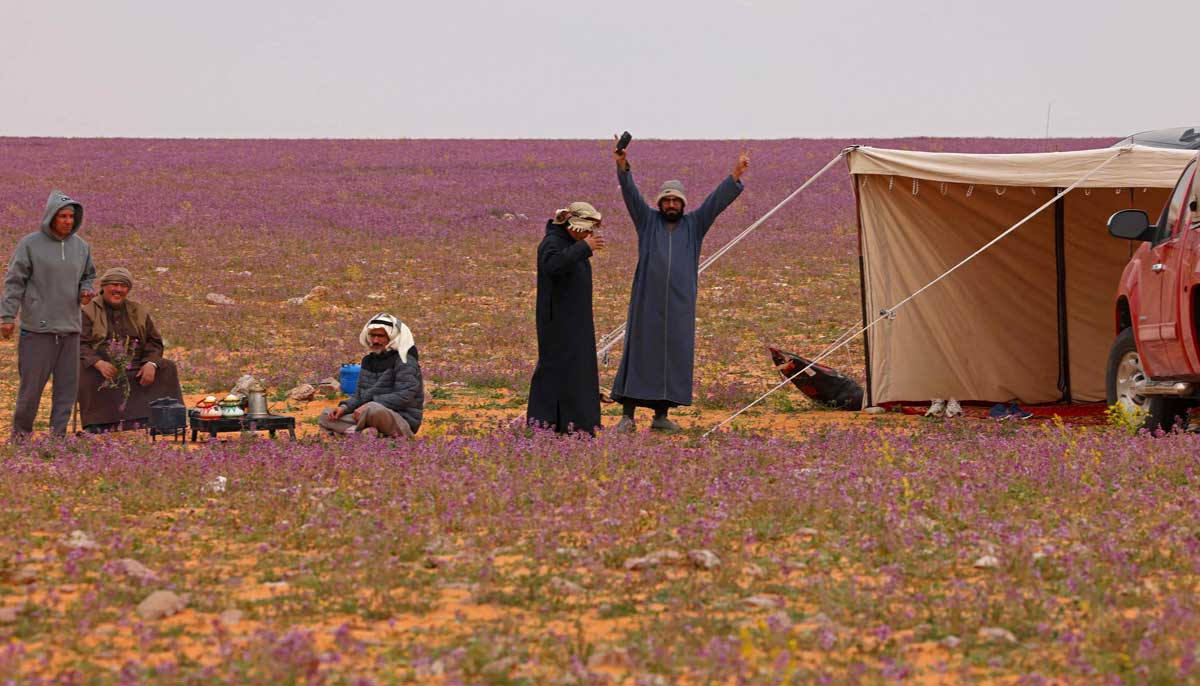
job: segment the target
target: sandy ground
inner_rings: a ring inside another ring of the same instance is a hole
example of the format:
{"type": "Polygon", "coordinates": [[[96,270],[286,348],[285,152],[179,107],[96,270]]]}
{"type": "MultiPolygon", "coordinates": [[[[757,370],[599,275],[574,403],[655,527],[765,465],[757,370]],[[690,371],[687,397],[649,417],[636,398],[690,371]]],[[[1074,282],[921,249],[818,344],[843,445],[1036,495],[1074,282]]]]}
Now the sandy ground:
{"type": "MultiPolygon", "coordinates": [[[[525,414],[524,400],[507,389],[481,389],[451,388],[446,393],[447,397],[429,399],[425,409],[424,420],[419,435],[430,436],[485,432],[494,427],[505,426],[522,420],[525,414]]],[[[741,415],[720,430],[725,431],[761,432],[781,437],[799,437],[824,427],[886,427],[919,426],[925,419],[896,412],[876,414],[827,410],[808,406],[797,391],[782,389],[796,397],[801,410],[784,413],[756,407],[741,415]]],[[[274,402],[270,404],[272,412],[295,417],[298,438],[322,433],[315,421],[322,411],[337,405],[340,399],[319,397],[309,402],[274,402]]],[[[677,408],[671,415],[683,428],[685,435],[703,434],[728,418],[733,413],[727,409],[677,408]]],[[[620,405],[603,404],[603,427],[612,428],[620,418],[620,405]]],[[[643,409],[637,416],[640,430],[648,430],[651,412],[643,409]]],[[[190,407],[203,398],[204,394],[185,394],[185,402],[190,407]]],[[[958,421],[976,421],[966,417],[958,421]]]]}

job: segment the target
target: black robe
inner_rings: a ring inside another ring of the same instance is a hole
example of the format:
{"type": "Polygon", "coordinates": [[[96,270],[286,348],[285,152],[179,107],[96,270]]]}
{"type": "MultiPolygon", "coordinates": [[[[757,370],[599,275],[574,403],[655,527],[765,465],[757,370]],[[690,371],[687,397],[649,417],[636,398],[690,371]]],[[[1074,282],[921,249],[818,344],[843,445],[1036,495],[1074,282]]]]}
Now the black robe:
{"type": "Polygon", "coordinates": [[[575,430],[594,434],[594,429],[601,424],[595,335],[592,306],[592,277],[589,259],[592,254],[590,246],[583,240],[576,241],[564,227],[548,221],[545,235],[538,249],[537,273],[536,322],[538,342],[538,360],[531,383],[527,416],[530,422],[551,426],[560,433],[575,430]]]}

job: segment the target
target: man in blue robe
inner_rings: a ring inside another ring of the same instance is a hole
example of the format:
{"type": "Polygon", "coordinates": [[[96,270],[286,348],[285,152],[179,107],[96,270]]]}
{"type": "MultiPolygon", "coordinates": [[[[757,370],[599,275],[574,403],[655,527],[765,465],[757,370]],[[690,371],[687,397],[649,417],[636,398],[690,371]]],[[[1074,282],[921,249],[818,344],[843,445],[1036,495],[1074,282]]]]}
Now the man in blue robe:
{"type": "Polygon", "coordinates": [[[663,182],[652,209],[645,201],[633,179],[625,149],[614,149],[619,185],[638,236],[638,259],[630,297],[623,354],[610,397],[623,405],[624,413],[615,430],[624,434],[636,431],[634,415],[636,407],[653,408],[652,430],[677,431],[680,427],[667,416],[669,408],[692,403],[696,298],[702,241],[719,214],[735,200],[743,188],[740,178],[749,166],[749,154],[741,153],[730,176],[720,183],[696,210],[685,212],[687,201],[682,183],[674,180],[663,182]]]}

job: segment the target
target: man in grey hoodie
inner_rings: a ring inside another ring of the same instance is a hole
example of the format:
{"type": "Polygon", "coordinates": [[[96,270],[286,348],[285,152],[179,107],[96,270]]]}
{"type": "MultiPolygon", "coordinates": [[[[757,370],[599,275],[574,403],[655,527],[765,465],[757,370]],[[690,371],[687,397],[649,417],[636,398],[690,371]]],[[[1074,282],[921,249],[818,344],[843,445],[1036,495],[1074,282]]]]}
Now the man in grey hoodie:
{"type": "Polygon", "coordinates": [[[7,340],[13,336],[18,311],[20,315],[18,354],[19,389],[13,418],[12,441],[20,441],[31,434],[45,384],[53,376],[52,404],[50,422],[52,434],[61,436],[65,434],[77,393],[81,320],[80,306],[88,303],[94,295],[92,288],[95,272],[89,245],[76,234],[83,224],[83,205],[55,189],[50,193],[39,231],[25,236],[17,245],[4,280],[4,290],[0,306],[0,335],[7,340]]]}

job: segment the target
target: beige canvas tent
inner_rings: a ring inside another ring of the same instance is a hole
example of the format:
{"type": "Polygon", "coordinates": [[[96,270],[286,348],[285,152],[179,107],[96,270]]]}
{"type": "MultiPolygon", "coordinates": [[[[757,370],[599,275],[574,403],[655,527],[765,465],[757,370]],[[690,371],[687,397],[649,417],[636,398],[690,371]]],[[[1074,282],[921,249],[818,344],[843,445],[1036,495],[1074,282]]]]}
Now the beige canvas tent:
{"type": "MultiPolygon", "coordinates": [[[[1029,403],[1102,401],[1105,397],[1105,361],[1114,337],[1114,299],[1118,280],[1134,244],[1108,236],[1106,219],[1118,209],[1141,208],[1154,220],[1193,151],[1129,146],[1121,156],[1003,240],[897,311],[894,319],[882,321],[866,334],[868,401],[875,404],[952,397],[964,400],[1029,403]]],[[[973,154],[929,153],[857,147],[847,157],[856,192],[860,233],[864,317],[868,322],[959,262],[1109,158],[1117,149],[1031,154],[973,154]]]]}

